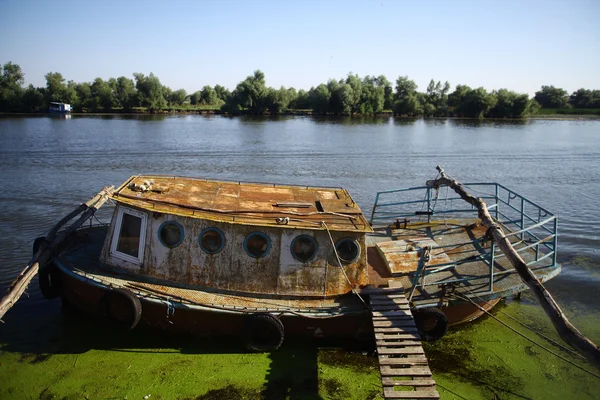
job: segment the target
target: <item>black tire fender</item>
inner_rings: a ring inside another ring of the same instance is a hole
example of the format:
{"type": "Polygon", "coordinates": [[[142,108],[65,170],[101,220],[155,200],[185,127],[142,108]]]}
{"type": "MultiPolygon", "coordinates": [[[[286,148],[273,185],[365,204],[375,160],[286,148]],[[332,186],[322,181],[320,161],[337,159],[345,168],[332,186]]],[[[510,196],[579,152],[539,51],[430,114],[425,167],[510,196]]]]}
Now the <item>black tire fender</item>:
{"type": "Polygon", "coordinates": [[[140,300],[134,293],[129,290],[121,288],[111,290],[103,296],[100,302],[100,313],[101,317],[115,327],[121,330],[128,331],[136,327],[141,318],[142,312],[142,308],[140,300]]]}
{"type": "Polygon", "coordinates": [[[249,351],[258,352],[270,352],[278,349],[284,341],[284,328],[283,324],[279,318],[273,315],[266,313],[258,313],[246,317],[245,325],[243,335],[244,345],[249,351]]]}
{"type": "Polygon", "coordinates": [[[423,341],[431,342],[439,339],[446,334],[448,326],[448,321],[447,317],[441,309],[433,307],[429,307],[412,311],[418,331],[423,341]]]}

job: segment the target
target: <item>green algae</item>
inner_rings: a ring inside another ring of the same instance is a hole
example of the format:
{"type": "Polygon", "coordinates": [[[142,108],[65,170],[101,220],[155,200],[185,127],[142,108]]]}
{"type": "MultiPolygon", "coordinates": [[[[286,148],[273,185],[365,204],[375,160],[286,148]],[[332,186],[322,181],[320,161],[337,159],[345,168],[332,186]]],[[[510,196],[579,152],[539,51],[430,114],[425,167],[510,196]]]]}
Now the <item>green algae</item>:
{"type": "MultiPolygon", "coordinates": [[[[156,331],[135,330],[127,333],[116,332],[85,316],[68,317],[60,313],[58,305],[51,302],[53,308],[47,308],[34,319],[10,315],[0,331],[0,399],[142,399],[150,394],[149,400],[162,399],[372,399],[382,398],[377,359],[368,346],[356,349],[321,347],[309,342],[288,338],[277,352],[263,354],[245,352],[236,338],[213,338],[167,334],[156,331]]],[[[490,317],[484,317],[471,324],[452,330],[440,341],[424,345],[442,399],[594,399],[600,392],[600,380],[574,367],[512,332],[490,317]]],[[[554,340],[561,342],[548,319],[529,293],[525,293],[519,301],[506,301],[493,311],[496,317],[573,362],[592,370],[586,362],[555,346],[519,325],[504,314],[511,315],[554,340]]],[[[585,301],[585,296],[594,295],[593,290],[572,294],[557,287],[555,297],[575,325],[592,340],[600,340],[600,310],[585,301]]]]}

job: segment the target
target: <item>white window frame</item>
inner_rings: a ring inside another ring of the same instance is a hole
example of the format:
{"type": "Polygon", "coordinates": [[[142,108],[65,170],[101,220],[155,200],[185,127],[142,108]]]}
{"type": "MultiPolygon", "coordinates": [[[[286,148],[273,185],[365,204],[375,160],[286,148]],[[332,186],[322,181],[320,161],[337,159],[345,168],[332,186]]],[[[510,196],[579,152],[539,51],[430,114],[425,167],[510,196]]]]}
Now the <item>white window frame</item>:
{"type": "Polygon", "coordinates": [[[145,246],[147,219],[147,213],[142,212],[125,207],[119,207],[112,239],[110,255],[132,263],[140,265],[143,263],[143,259],[145,246]],[[140,237],[138,252],[138,258],[134,257],[128,254],[123,253],[117,250],[118,241],[120,236],[121,227],[123,218],[123,214],[128,214],[136,217],[141,218],[140,237]]]}

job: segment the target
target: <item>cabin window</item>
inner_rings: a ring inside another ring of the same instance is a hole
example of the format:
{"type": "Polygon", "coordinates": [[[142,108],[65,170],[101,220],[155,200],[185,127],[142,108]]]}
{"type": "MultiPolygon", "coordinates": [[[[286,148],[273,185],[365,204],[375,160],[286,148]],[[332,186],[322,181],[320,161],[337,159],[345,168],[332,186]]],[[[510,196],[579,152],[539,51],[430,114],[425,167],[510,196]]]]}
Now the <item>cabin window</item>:
{"type": "Polygon", "coordinates": [[[261,258],[266,256],[269,252],[271,245],[271,243],[267,235],[261,232],[253,232],[246,237],[244,241],[244,249],[248,255],[254,258],[261,258]]]}
{"type": "Polygon", "coordinates": [[[220,252],[224,247],[225,243],[225,239],[224,235],[220,229],[210,227],[203,230],[200,234],[199,239],[199,243],[201,248],[205,253],[210,254],[216,254],[220,252]]]}
{"type": "Polygon", "coordinates": [[[113,234],[113,240],[111,244],[111,254],[127,261],[141,264],[143,259],[143,253],[145,242],[145,233],[147,218],[147,214],[126,208],[120,208],[117,215],[115,232],[113,234]]]}
{"type": "Polygon", "coordinates": [[[182,226],[178,223],[174,221],[166,221],[159,226],[158,234],[160,242],[165,246],[169,248],[174,248],[180,245],[184,238],[184,231],[182,226]]]}
{"type": "Polygon", "coordinates": [[[350,238],[345,238],[338,241],[335,247],[337,252],[340,259],[343,263],[348,264],[353,262],[357,260],[360,254],[360,247],[357,241],[350,238]]]}
{"type": "Polygon", "coordinates": [[[306,235],[298,235],[292,242],[290,248],[293,257],[297,260],[304,263],[308,262],[314,259],[317,253],[318,247],[316,240],[312,236],[306,235]]]}

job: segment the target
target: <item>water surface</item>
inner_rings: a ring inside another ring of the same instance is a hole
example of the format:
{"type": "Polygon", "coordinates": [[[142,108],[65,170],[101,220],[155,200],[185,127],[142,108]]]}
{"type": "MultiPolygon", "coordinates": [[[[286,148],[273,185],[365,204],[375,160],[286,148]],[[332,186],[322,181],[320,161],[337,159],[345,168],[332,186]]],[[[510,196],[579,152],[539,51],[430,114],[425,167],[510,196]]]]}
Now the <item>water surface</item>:
{"type": "MultiPolygon", "coordinates": [[[[595,203],[600,197],[600,121],[510,121],[416,120],[384,118],[243,117],[185,115],[181,116],[120,116],[56,118],[0,118],[0,175],[3,189],[0,193],[0,228],[6,239],[0,243],[0,289],[6,287],[30,257],[30,241],[50,228],[59,218],[109,184],[118,185],[134,174],[170,174],[220,179],[309,185],[342,186],[348,189],[365,213],[369,213],[376,191],[418,185],[436,176],[435,165],[442,165],[449,174],[462,181],[500,182],[559,215],[559,258],[564,271],[548,285],[571,318],[583,324],[582,331],[600,343],[600,323],[594,320],[600,313],[600,253],[600,210],[595,203]]],[[[6,344],[0,357],[8,361],[13,354],[57,354],[44,346],[37,350],[15,345],[24,330],[49,331],[58,338],[65,327],[61,318],[59,301],[45,301],[33,283],[28,294],[5,318],[6,324],[0,327],[0,341],[6,344]]],[[[315,396],[332,397],[330,382],[322,384],[315,396]]],[[[521,303],[506,306],[509,311],[529,304],[527,298],[521,303]]],[[[477,323],[484,331],[496,322],[488,320],[477,323]]],[[[110,356],[101,351],[97,354],[100,362],[109,362],[110,356]]],[[[76,385],[69,389],[60,389],[59,393],[82,392],[76,385]]],[[[580,388],[588,380],[581,375],[576,375],[580,388]]],[[[0,394],[3,386],[10,387],[6,377],[0,379],[0,394]]],[[[220,389],[226,380],[218,379],[212,389],[220,389]]],[[[484,398],[490,394],[470,381],[484,398]]],[[[38,397],[40,390],[33,388],[28,397],[38,397]]],[[[464,340],[478,335],[458,332],[464,340]]],[[[542,311],[535,307],[531,315],[540,316],[542,311]]],[[[497,389],[508,398],[516,395],[497,389]]],[[[535,393],[525,387],[521,393],[535,393]]]]}

